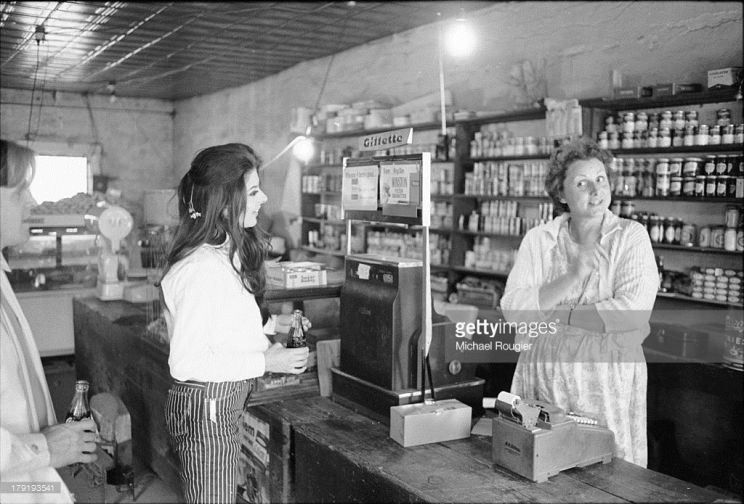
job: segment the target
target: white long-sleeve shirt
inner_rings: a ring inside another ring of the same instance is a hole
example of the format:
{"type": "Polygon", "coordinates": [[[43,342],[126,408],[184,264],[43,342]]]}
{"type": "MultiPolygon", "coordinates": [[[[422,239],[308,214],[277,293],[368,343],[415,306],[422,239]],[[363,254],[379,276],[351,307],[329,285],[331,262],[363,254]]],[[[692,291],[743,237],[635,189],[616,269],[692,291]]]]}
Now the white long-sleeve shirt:
{"type": "Polygon", "coordinates": [[[265,372],[265,352],[271,344],[263,331],[261,313],[253,294],[245,289],[238,274],[232,267],[228,257],[229,241],[219,246],[203,245],[173,266],[162,280],[162,290],[166,306],[165,315],[170,342],[169,366],[171,376],[178,380],[191,380],[207,382],[237,381],[262,376],[265,372]]]}
{"type": "Polygon", "coordinates": [[[4,258],[0,255],[0,355],[0,481],[4,483],[57,483],[61,491],[53,493],[0,493],[0,503],[72,503],[73,499],[58,472],[50,466],[50,454],[45,437],[40,430],[57,422],[40,358],[31,330],[6,276],[6,272],[10,270],[4,258]]]}

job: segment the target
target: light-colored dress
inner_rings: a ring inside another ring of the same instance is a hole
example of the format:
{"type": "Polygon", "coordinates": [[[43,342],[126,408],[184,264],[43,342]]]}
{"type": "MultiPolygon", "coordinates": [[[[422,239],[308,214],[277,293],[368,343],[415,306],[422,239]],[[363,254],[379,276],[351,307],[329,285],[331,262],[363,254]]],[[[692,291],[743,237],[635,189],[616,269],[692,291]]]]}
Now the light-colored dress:
{"type": "MultiPolygon", "coordinates": [[[[647,369],[641,344],[650,331],[649,320],[658,287],[659,278],[652,247],[646,230],[637,222],[619,218],[607,210],[603,220],[598,248],[598,268],[585,283],[566,293],[560,305],[594,305],[605,326],[605,332],[597,333],[573,326],[557,324],[555,333],[547,332],[529,340],[534,345],[520,354],[510,391],[524,398],[532,398],[548,402],[564,409],[596,417],[615,434],[616,456],[645,467],[647,463],[646,414],[647,369]]],[[[514,267],[509,276],[501,304],[505,319],[510,322],[554,322],[552,311],[544,311],[539,305],[539,290],[541,286],[564,274],[570,261],[578,252],[578,245],[570,238],[567,227],[568,213],[544,225],[530,230],[522,241],[514,267]]]]}

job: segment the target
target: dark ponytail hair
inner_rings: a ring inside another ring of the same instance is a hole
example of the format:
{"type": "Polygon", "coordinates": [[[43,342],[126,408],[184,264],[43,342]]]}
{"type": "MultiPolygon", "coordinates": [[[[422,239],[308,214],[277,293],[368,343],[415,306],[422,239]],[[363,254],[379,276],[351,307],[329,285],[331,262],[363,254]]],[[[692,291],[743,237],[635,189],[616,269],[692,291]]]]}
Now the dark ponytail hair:
{"type": "Polygon", "coordinates": [[[251,171],[260,169],[261,160],[251,147],[240,143],[231,143],[203,149],[197,153],[188,172],[182,178],[178,187],[179,224],[169,246],[161,281],[172,266],[192,253],[203,244],[220,245],[229,237],[229,258],[238,257],[240,268],[231,260],[231,265],[239,275],[245,289],[254,294],[261,310],[264,325],[269,316],[264,297],[266,286],[264,263],[270,248],[268,234],[257,225],[251,228],[242,228],[242,217],[246,209],[246,192],[244,176],[251,171]]]}

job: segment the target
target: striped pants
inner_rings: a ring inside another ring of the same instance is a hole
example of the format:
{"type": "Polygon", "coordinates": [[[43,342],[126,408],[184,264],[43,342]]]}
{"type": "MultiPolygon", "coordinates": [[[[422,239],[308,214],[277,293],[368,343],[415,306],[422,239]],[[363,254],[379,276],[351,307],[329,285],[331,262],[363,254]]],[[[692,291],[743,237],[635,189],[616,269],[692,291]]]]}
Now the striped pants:
{"type": "Polygon", "coordinates": [[[174,381],[169,390],[165,408],[167,428],[181,466],[180,473],[185,501],[191,503],[235,504],[236,500],[240,446],[239,431],[239,420],[252,387],[253,380],[234,382],[186,382],[174,381]]]}

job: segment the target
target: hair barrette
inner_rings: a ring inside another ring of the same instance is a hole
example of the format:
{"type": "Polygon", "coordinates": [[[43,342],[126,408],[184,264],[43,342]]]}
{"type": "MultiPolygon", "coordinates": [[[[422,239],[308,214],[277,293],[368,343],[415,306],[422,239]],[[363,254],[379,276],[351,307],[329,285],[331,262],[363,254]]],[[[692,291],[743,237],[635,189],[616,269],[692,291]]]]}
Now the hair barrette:
{"type": "Polygon", "coordinates": [[[200,217],[201,217],[201,213],[195,210],[193,203],[193,198],[194,184],[192,184],[192,187],[190,196],[189,205],[188,209],[189,217],[194,220],[200,217]]]}

